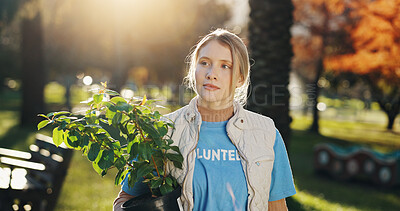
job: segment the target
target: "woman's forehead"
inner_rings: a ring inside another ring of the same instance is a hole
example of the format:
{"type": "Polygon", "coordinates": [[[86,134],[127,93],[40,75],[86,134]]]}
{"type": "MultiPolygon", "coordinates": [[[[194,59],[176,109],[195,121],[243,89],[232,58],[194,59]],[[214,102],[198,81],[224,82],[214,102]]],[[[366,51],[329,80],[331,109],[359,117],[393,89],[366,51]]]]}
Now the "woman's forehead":
{"type": "Polygon", "coordinates": [[[198,58],[200,58],[205,57],[210,59],[217,60],[232,62],[232,54],[229,46],[217,40],[211,40],[200,47],[198,54],[198,58]]]}

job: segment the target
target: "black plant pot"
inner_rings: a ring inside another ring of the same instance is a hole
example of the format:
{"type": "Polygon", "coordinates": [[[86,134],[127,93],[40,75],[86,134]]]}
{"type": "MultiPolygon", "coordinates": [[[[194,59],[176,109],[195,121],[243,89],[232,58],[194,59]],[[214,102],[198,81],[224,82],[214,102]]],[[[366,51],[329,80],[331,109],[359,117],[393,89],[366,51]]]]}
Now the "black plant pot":
{"type": "Polygon", "coordinates": [[[155,198],[151,197],[151,194],[147,194],[136,197],[127,201],[122,205],[122,209],[125,211],[137,211],[141,210],[146,211],[178,211],[180,210],[178,205],[177,200],[181,195],[181,187],[179,186],[178,188],[171,192],[166,195],[155,198]]]}

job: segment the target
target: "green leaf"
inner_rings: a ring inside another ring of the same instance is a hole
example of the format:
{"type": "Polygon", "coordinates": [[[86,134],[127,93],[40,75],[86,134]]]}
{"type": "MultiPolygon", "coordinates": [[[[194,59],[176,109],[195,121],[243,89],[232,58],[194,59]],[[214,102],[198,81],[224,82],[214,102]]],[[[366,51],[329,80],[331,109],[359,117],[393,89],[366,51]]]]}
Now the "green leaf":
{"type": "Polygon", "coordinates": [[[128,125],[126,124],[122,125],[119,125],[119,127],[120,131],[124,134],[128,134],[128,131],[126,126],[128,125]]]}
{"type": "Polygon", "coordinates": [[[114,103],[115,104],[119,103],[117,102],[122,102],[127,103],[125,99],[121,97],[113,97],[110,101],[114,103]]]}
{"type": "Polygon", "coordinates": [[[120,169],[124,169],[126,162],[126,160],[121,156],[122,157],[117,157],[119,158],[115,161],[114,165],[117,169],[122,170],[120,169]]]}
{"type": "Polygon", "coordinates": [[[90,142],[89,147],[89,151],[87,156],[89,160],[93,162],[97,157],[100,151],[100,145],[96,142],[90,142]]]}
{"type": "Polygon", "coordinates": [[[100,168],[97,161],[93,162],[92,161],[92,166],[95,171],[100,175],[102,175],[103,170],[100,168]]]}
{"type": "Polygon", "coordinates": [[[165,183],[166,184],[164,184],[160,187],[160,191],[162,195],[165,195],[173,191],[174,190],[171,185],[169,185],[165,183]]]}
{"type": "Polygon", "coordinates": [[[106,89],[105,92],[106,94],[113,95],[119,95],[119,93],[115,91],[108,89],[106,89]]]}
{"type": "Polygon", "coordinates": [[[167,177],[166,176],[165,180],[168,185],[172,186],[173,182],[171,178],[167,177]]]}
{"type": "Polygon", "coordinates": [[[54,112],[51,112],[46,115],[48,117],[52,117],[54,114],[54,112]]]}
{"type": "Polygon", "coordinates": [[[39,114],[37,115],[45,118],[47,119],[49,118],[45,115],[43,114],[39,114]]]}
{"type": "Polygon", "coordinates": [[[173,162],[174,166],[180,169],[182,169],[183,156],[180,154],[176,154],[168,153],[167,152],[166,157],[173,162]]]}
{"type": "Polygon", "coordinates": [[[170,146],[172,150],[180,154],[180,151],[178,146],[170,146]]]}
{"type": "Polygon", "coordinates": [[[168,159],[172,161],[183,162],[183,156],[179,154],[177,154],[167,153],[166,156],[168,159]]]}
{"type": "Polygon", "coordinates": [[[152,180],[151,183],[151,188],[153,189],[157,188],[162,184],[163,178],[158,178],[160,179],[152,180]]]}
{"type": "Polygon", "coordinates": [[[115,178],[115,183],[113,184],[117,185],[121,184],[121,183],[125,178],[125,177],[128,172],[128,170],[124,169],[120,169],[117,174],[115,178]]]}
{"type": "Polygon", "coordinates": [[[96,128],[101,129],[103,128],[99,125],[93,124],[89,124],[84,126],[86,128],[96,128]]]}
{"type": "Polygon", "coordinates": [[[48,125],[50,121],[46,119],[46,120],[41,121],[37,126],[38,130],[39,130],[44,127],[48,125]]]}
{"type": "Polygon", "coordinates": [[[135,125],[133,124],[128,123],[126,127],[127,127],[128,132],[133,132],[135,128],[135,125]]]}
{"type": "Polygon", "coordinates": [[[101,118],[100,118],[99,119],[100,121],[106,124],[110,123],[105,119],[101,118]]]}
{"type": "Polygon", "coordinates": [[[68,135],[67,140],[68,144],[74,148],[78,150],[82,149],[81,148],[81,143],[82,141],[81,136],[79,132],[75,130],[71,130],[68,135]]]}
{"type": "Polygon", "coordinates": [[[99,140],[109,139],[109,135],[108,137],[107,133],[103,132],[102,133],[98,133],[94,135],[97,137],[98,141],[99,140]]]}
{"type": "Polygon", "coordinates": [[[107,145],[114,149],[119,150],[117,151],[121,150],[121,146],[119,141],[111,141],[113,142],[109,142],[111,143],[107,145]]]}
{"type": "Polygon", "coordinates": [[[177,168],[182,169],[182,162],[173,161],[174,166],[177,168]]]}
{"type": "Polygon", "coordinates": [[[114,104],[110,103],[111,105],[108,107],[110,111],[115,112],[117,112],[116,106],[114,104]]]}
{"type": "Polygon", "coordinates": [[[160,118],[162,115],[157,111],[155,111],[154,114],[153,114],[156,119],[160,119],[160,118]]]}
{"type": "Polygon", "coordinates": [[[140,143],[142,144],[138,144],[138,152],[141,157],[145,160],[150,160],[152,151],[149,143],[140,143]]]}
{"type": "Polygon", "coordinates": [[[117,125],[121,122],[122,118],[122,113],[118,112],[116,114],[115,112],[114,118],[113,116],[112,123],[113,125],[117,125]]]}
{"type": "Polygon", "coordinates": [[[81,136],[80,147],[83,147],[88,146],[90,139],[91,138],[87,135],[84,135],[82,138],[81,136]]]}
{"type": "Polygon", "coordinates": [[[70,114],[70,112],[68,111],[58,111],[60,112],[56,112],[55,111],[54,116],[64,115],[66,114],[70,114]]]}
{"type": "MultiPolygon", "coordinates": [[[[113,119],[113,118],[116,113],[117,112],[110,110],[112,109],[108,109],[107,111],[106,109],[106,118],[110,120],[109,121],[113,119]]],[[[110,122],[109,123],[110,125],[110,122]]]]}
{"type": "Polygon", "coordinates": [[[132,108],[132,106],[125,102],[120,101],[118,102],[117,102],[115,107],[117,110],[122,111],[129,112],[132,108]]]}
{"type": "Polygon", "coordinates": [[[122,170],[119,170],[115,177],[115,181],[114,182],[115,185],[119,185],[120,184],[119,180],[120,182],[122,174],[124,171],[124,169],[120,169],[122,170]]]}
{"type": "Polygon", "coordinates": [[[161,137],[165,136],[168,132],[167,128],[163,126],[163,127],[158,128],[158,130],[160,134],[161,137]]]}
{"type": "Polygon", "coordinates": [[[103,150],[101,154],[101,157],[98,163],[99,167],[104,170],[107,169],[113,165],[114,158],[114,154],[113,150],[103,150]]]}
{"type": "Polygon", "coordinates": [[[153,166],[149,165],[143,165],[142,167],[138,168],[137,173],[137,178],[141,178],[141,177],[145,176],[153,171],[153,166]]]}
{"type": "Polygon", "coordinates": [[[130,158],[129,158],[130,160],[135,159],[136,159],[139,153],[138,147],[138,143],[133,143],[130,148],[129,150],[128,148],[128,150],[130,154],[130,158]]]}
{"type": "Polygon", "coordinates": [[[139,124],[145,132],[149,134],[153,139],[159,139],[160,137],[159,133],[158,132],[152,124],[153,123],[148,123],[142,120],[139,120],[138,122],[139,124]]]}
{"type": "Polygon", "coordinates": [[[107,101],[103,101],[102,104],[108,108],[110,108],[111,106],[115,106],[113,104],[107,101]]]}
{"type": "Polygon", "coordinates": [[[62,142],[63,144],[63,130],[59,130],[61,129],[58,127],[57,127],[53,129],[53,136],[52,134],[53,141],[56,146],[59,146],[62,142]]]}
{"type": "Polygon", "coordinates": [[[172,139],[166,139],[168,145],[170,145],[174,142],[173,141],[172,139]]]}
{"type": "Polygon", "coordinates": [[[95,94],[93,97],[94,103],[99,104],[101,102],[102,102],[104,95],[102,94],[95,94]]]}
{"type": "Polygon", "coordinates": [[[131,169],[129,170],[128,181],[128,185],[129,187],[133,187],[137,180],[136,174],[137,176],[137,171],[133,169],[131,169]]]}

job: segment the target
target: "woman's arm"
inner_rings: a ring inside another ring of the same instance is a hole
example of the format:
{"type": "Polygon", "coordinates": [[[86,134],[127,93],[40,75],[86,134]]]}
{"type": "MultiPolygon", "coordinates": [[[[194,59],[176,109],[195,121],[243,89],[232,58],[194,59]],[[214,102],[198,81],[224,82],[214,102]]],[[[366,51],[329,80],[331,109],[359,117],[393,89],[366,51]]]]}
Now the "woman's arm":
{"type": "Polygon", "coordinates": [[[268,202],[268,210],[271,211],[286,211],[288,210],[286,204],[285,198],[282,199],[268,202]]]}
{"type": "Polygon", "coordinates": [[[122,190],[119,193],[119,194],[115,200],[114,199],[113,207],[113,211],[122,211],[121,205],[125,202],[132,198],[133,198],[135,197],[127,193],[122,190]]]}

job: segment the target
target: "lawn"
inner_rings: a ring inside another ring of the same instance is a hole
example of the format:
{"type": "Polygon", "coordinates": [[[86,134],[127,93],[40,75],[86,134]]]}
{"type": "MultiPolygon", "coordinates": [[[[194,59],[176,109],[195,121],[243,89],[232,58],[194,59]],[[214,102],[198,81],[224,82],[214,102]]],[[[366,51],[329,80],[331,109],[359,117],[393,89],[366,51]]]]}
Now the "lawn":
{"type": "Polygon", "coordinates": [[[353,181],[342,182],[333,180],[329,178],[318,176],[314,174],[312,161],[313,157],[313,146],[319,143],[323,143],[327,142],[347,145],[358,144],[371,147],[381,151],[389,151],[395,149],[400,150],[400,137],[399,128],[396,128],[394,132],[388,132],[383,124],[345,122],[330,120],[320,120],[322,135],[311,134],[306,130],[311,122],[310,118],[299,116],[294,116],[294,120],[290,126],[293,130],[290,148],[290,157],[297,193],[296,195],[288,199],[288,206],[294,210],[381,210],[400,210],[400,187],[389,189],[383,189],[370,184],[353,181]]]}
{"type": "MultiPolygon", "coordinates": [[[[302,116],[294,116],[294,120],[291,126],[293,130],[290,148],[290,158],[294,175],[297,194],[287,200],[290,210],[400,210],[400,187],[386,190],[372,185],[358,182],[342,182],[315,175],[312,166],[313,146],[318,143],[326,142],[345,143],[350,144],[354,143],[367,145],[382,150],[390,148],[400,148],[400,134],[398,127],[395,132],[387,132],[384,125],[376,123],[359,123],[330,120],[321,120],[321,129],[322,135],[309,134],[306,129],[310,123],[310,119],[302,116]]],[[[80,152],[75,152],[72,162],[57,205],[56,211],[67,210],[111,210],[113,201],[121,187],[113,185],[115,171],[111,171],[103,179],[94,171],[86,158],[81,156],[80,152]]],[[[22,129],[16,126],[18,118],[18,111],[2,110],[0,114],[0,147],[8,147],[23,150],[27,149],[28,145],[34,141],[35,129],[22,129]]]]}

